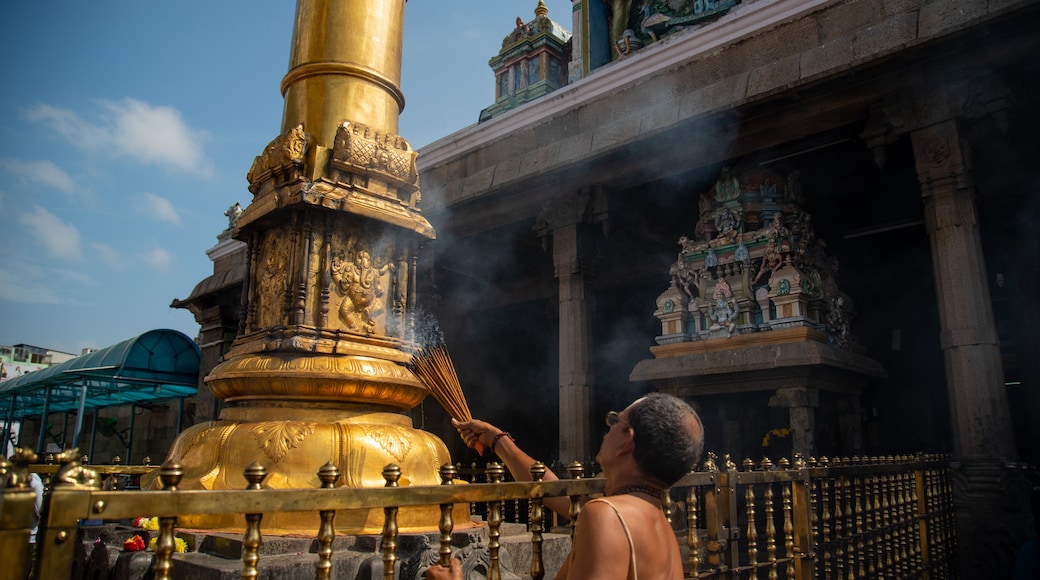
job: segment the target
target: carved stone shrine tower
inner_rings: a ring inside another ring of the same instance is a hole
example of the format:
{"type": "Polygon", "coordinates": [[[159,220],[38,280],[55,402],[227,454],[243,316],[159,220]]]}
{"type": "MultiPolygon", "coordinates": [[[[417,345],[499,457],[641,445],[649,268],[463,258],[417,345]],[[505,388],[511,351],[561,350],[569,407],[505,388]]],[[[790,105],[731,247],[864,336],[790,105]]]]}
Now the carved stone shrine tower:
{"type": "Polygon", "coordinates": [[[660,389],[697,402],[720,422],[723,448],[753,453],[761,439],[762,453],[777,453],[776,445],[769,449],[772,439],[789,437],[790,452],[811,456],[820,452],[850,454],[862,452],[861,394],[870,381],[886,375],[880,364],[861,353],[849,328],[854,313],[852,300],[837,284],[838,260],[827,253],[824,244],[816,239],[811,215],[802,208],[803,198],[797,170],[785,176],[754,166],[725,167],[711,189],[701,194],[694,237],[681,236],[677,261],[670,267],[671,285],[658,298],[655,314],[663,328],[651,350],[655,358],[638,362],[631,377],[635,380],[648,380],[660,389]],[[769,425],[762,409],[766,406],[788,413],[781,426],[769,425]]]}

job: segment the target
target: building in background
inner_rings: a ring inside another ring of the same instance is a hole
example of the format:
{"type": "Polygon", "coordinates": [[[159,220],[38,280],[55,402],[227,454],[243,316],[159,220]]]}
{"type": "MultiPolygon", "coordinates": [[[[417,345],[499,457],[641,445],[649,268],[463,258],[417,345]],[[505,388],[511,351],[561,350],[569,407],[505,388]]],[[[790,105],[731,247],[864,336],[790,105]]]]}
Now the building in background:
{"type": "Polygon", "coordinates": [[[1039,308],[1034,297],[1040,275],[1036,155],[1040,150],[1040,48],[1035,34],[1040,12],[1037,1],[980,2],[957,0],[619,1],[575,0],[569,85],[423,147],[419,159],[424,211],[437,229],[423,295],[430,297],[475,414],[504,424],[542,459],[591,459],[604,411],[619,408],[647,389],[679,393],[702,411],[710,449],[756,460],[801,451],[818,456],[880,455],[924,451],[954,455],[966,576],[982,576],[991,555],[1013,553],[1029,526],[1016,461],[1040,462],[1039,308]],[[1020,492],[999,494],[991,481],[1020,492]]]}
{"type": "Polygon", "coordinates": [[[548,17],[548,10],[544,3],[540,0],[535,10],[535,19],[525,23],[518,15],[515,28],[502,40],[502,50],[488,62],[495,75],[495,103],[480,112],[480,120],[484,121],[496,115],[541,97],[565,85],[568,79],[567,65],[571,58],[570,32],[548,17]]]}
{"type": "MultiPolygon", "coordinates": [[[[0,345],[0,381],[13,378],[63,362],[75,357],[75,355],[41,347],[25,344],[17,344],[12,346],[0,345]]],[[[86,348],[82,354],[86,354],[86,348]]]]}

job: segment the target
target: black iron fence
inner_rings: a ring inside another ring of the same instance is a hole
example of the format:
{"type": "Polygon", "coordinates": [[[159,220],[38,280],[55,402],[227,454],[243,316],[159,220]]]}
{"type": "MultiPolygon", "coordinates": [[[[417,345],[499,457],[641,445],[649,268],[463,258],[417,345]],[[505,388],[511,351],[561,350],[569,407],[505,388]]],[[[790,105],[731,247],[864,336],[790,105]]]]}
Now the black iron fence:
{"type": "MultiPolygon", "coordinates": [[[[957,570],[952,493],[947,456],[908,456],[806,460],[734,464],[712,458],[673,487],[664,506],[685,555],[687,578],[782,578],[805,579],[896,578],[956,578],[957,570]]],[[[175,549],[179,516],[245,514],[242,536],[242,578],[257,576],[264,513],[309,511],[320,515],[320,526],[314,532],[319,549],[299,557],[314,559],[315,578],[331,578],[336,510],[381,510],[384,516],[380,551],[387,580],[393,578],[397,556],[397,510],[417,506],[439,506],[440,518],[428,526],[440,532],[440,545],[431,547],[431,562],[452,557],[453,506],[464,503],[488,525],[489,577],[498,576],[499,528],[507,521],[523,522],[530,537],[530,577],[541,578],[546,573],[540,546],[551,530],[567,532],[567,520],[552,520],[542,505],[543,497],[570,496],[572,519],[579,513],[584,497],[603,493],[604,479],[585,477],[581,465],[568,466],[570,478],[551,482],[538,481],[546,468],[538,463],[531,469],[536,482],[504,482],[502,466],[490,463],[486,469],[446,466],[441,469],[444,486],[395,487],[401,470],[389,465],[384,472],[388,487],[364,489],[333,487],[335,467],[326,466],[321,471],[322,489],[263,489],[265,469],[258,464],[247,469],[248,490],[201,491],[177,489],[182,470],[174,464],[158,468],[163,491],[104,490],[100,485],[107,479],[157,469],[143,466],[82,466],[71,457],[58,466],[20,465],[0,459],[0,554],[6,555],[0,578],[13,577],[26,561],[35,494],[26,484],[30,470],[50,475],[35,556],[35,578],[69,578],[81,523],[85,520],[124,521],[146,514],[159,519],[151,571],[156,579],[169,578],[178,561],[175,549]],[[479,483],[459,484],[460,475],[479,483]]]]}

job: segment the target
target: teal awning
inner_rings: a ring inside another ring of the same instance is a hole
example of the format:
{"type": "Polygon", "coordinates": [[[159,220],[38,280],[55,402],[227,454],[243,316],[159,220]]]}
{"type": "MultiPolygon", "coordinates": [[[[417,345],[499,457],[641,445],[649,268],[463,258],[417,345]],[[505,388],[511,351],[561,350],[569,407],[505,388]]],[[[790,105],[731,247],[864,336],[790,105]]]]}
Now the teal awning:
{"type": "Polygon", "coordinates": [[[191,396],[197,392],[200,357],[200,350],[195,342],[182,333],[172,330],[153,330],[119,343],[47,368],[0,383],[0,421],[42,415],[49,392],[48,412],[53,413],[79,410],[85,385],[86,393],[83,408],[92,409],[191,396]]]}

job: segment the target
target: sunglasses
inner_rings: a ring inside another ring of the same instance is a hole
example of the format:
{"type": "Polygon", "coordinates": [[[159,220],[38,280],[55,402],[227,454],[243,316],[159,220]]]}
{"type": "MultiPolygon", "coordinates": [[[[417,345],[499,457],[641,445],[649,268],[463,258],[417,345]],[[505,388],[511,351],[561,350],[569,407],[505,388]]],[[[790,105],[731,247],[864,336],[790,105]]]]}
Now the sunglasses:
{"type": "Polygon", "coordinates": [[[626,427],[630,428],[631,427],[629,423],[620,417],[619,413],[615,411],[610,411],[606,414],[605,421],[607,426],[611,428],[615,425],[619,423],[623,423],[626,427]]]}

